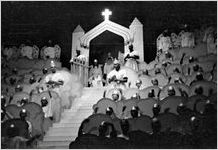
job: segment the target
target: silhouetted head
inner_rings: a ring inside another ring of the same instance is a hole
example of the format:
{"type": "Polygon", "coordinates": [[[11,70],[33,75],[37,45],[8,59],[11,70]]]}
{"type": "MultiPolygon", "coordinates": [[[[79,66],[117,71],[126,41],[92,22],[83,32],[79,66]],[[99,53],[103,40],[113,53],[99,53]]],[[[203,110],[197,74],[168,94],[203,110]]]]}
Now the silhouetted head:
{"type": "Polygon", "coordinates": [[[47,68],[43,68],[42,72],[44,73],[42,74],[47,74],[48,73],[48,69],[47,68]]]}
{"type": "Polygon", "coordinates": [[[148,97],[151,98],[155,97],[155,93],[154,89],[151,89],[148,94],[148,97]]]}
{"type": "Polygon", "coordinates": [[[18,127],[15,126],[15,124],[11,124],[7,130],[8,136],[10,138],[12,138],[19,135],[19,131],[18,127]]]}
{"type": "Polygon", "coordinates": [[[198,81],[202,81],[204,78],[202,73],[198,72],[196,76],[196,80],[198,81]]]}
{"type": "Polygon", "coordinates": [[[200,95],[204,94],[203,93],[203,89],[200,85],[200,87],[197,87],[195,90],[195,94],[200,95]]]}
{"type": "Polygon", "coordinates": [[[41,105],[42,107],[46,107],[48,105],[48,101],[46,97],[42,97],[41,100],[41,105]]]}
{"type": "Polygon", "coordinates": [[[36,82],[36,79],[33,77],[31,77],[29,81],[30,84],[32,84],[36,82]]]}
{"type": "Polygon", "coordinates": [[[160,105],[156,104],[154,104],[153,109],[152,109],[154,117],[158,116],[160,112],[161,108],[160,105]]]}
{"type": "Polygon", "coordinates": [[[198,64],[194,64],[193,69],[195,72],[199,71],[199,65],[198,64]]]}
{"type": "Polygon", "coordinates": [[[189,63],[195,62],[194,61],[194,57],[190,56],[189,59],[189,63]]]}
{"type": "Polygon", "coordinates": [[[98,60],[96,59],[94,59],[94,65],[93,63],[94,67],[97,66],[98,66],[98,60]]]}
{"type": "Polygon", "coordinates": [[[23,97],[25,98],[21,99],[20,104],[22,106],[28,103],[28,98],[27,97],[23,97]]]}
{"type": "Polygon", "coordinates": [[[174,88],[171,86],[169,86],[167,92],[168,90],[168,96],[175,96],[176,93],[174,88]]]}
{"type": "Polygon", "coordinates": [[[161,130],[161,125],[160,121],[156,118],[153,118],[152,121],[152,129],[154,134],[159,133],[161,130]]]}
{"type": "Polygon", "coordinates": [[[20,112],[20,116],[21,120],[25,120],[27,116],[27,112],[26,109],[22,109],[20,112]]]}
{"type": "Polygon", "coordinates": [[[159,84],[157,79],[152,79],[151,82],[153,85],[154,86],[158,86],[159,84]]]}
{"type": "Polygon", "coordinates": [[[178,114],[182,115],[185,111],[186,108],[184,104],[182,103],[181,103],[177,106],[177,110],[178,114]]]}
{"type": "Polygon", "coordinates": [[[133,44],[129,45],[129,49],[131,53],[133,50],[133,45],[131,45],[133,44]]]}
{"type": "Polygon", "coordinates": [[[22,87],[19,85],[18,84],[15,88],[15,92],[21,92],[22,91],[22,87]]]}
{"type": "Polygon", "coordinates": [[[208,115],[212,115],[210,114],[214,115],[212,114],[216,112],[215,109],[214,104],[210,102],[212,101],[208,100],[207,99],[205,106],[203,114],[208,115]]]}
{"type": "Polygon", "coordinates": [[[196,131],[198,129],[199,125],[199,120],[196,116],[192,116],[190,119],[190,120],[192,131],[196,131]]]}
{"type": "Polygon", "coordinates": [[[52,73],[56,73],[56,65],[54,61],[52,60],[50,63],[50,65],[52,73]]]}
{"type": "Polygon", "coordinates": [[[133,106],[130,113],[131,113],[132,118],[136,118],[139,117],[139,108],[134,106],[133,106]]]}
{"type": "Polygon", "coordinates": [[[109,107],[106,109],[106,115],[111,116],[112,115],[114,111],[113,112],[113,108],[109,107]]]}
{"type": "Polygon", "coordinates": [[[129,125],[130,127],[128,120],[122,120],[121,119],[120,124],[122,131],[122,133],[125,135],[127,135],[129,131],[129,125]]]}
{"type": "Polygon", "coordinates": [[[99,136],[104,137],[108,134],[108,127],[106,122],[104,120],[99,126],[98,130],[99,132],[99,136]]]}

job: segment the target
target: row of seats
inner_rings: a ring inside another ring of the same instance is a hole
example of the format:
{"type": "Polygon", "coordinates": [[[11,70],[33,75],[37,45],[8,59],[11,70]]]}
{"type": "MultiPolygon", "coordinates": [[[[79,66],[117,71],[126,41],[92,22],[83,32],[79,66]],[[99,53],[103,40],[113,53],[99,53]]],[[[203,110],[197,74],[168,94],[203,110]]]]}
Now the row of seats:
{"type": "Polygon", "coordinates": [[[161,112],[161,105],[154,105],[152,108],[153,117],[148,116],[140,114],[139,109],[131,109],[131,118],[125,119],[120,119],[116,117],[112,108],[105,109],[106,114],[93,114],[83,121],[79,129],[78,136],[75,141],[72,141],[68,148],[74,149],[83,148],[142,148],[216,148],[216,112],[215,105],[208,101],[204,106],[203,112],[197,112],[199,111],[189,109],[185,105],[181,105],[177,107],[177,114],[171,113],[167,111],[161,112]]]}
{"type": "Polygon", "coordinates": [[[80,127],[76,140],[71,142],[69,148],[75,149],[76,148],[215,148],[217,141],[216,135],[217,131],[217,81],[216,77],[217,73],[217,55],[208,53],[206,44],[202,43],[192,48],[184,48],[168,50],[166,53],[162,53],[156,57],[156,59],[148,64],[139,64],[139,80],[135,83],[137,88],[128,88],[124,91],[117,89],[113,89],[105,91],[103,98],[93,105],[93,114],[83,121],[80,127]]]}
{"type": "Polygon", "coordinates": [[[56,60],[52,59],[43,60],[37,59],[31,60],[27,58],[20,58],[17,60],[12,60],[6,61],[2,64],[1,79],[1,125],[2,133],[1,138],[2,144],[2,148],[37,148],[37,141],[43,139],[43,137],[50,127],[52,126],[53,122],[57,122],[60,120],[61,110],[62,112],[61,103],[61,98],[56,92],[52,91],[46,90],[48,88],[40,89],[44,87],[39,88],[41,83],[48,74],[54,73],[61,68],[61,63],[56,60]],[[51,103],[52,108],[50,114],[48,116],[48,103],[51,103]]]}

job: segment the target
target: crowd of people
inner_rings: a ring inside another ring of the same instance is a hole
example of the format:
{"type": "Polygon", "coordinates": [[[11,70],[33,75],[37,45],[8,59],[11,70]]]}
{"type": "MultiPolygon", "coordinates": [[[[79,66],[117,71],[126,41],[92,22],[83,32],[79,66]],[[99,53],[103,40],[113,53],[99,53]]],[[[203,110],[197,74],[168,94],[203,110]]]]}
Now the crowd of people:
{"type": "MultiPolygon", "coordinates": [[[[137,61],[140,57],[134,49],[133,45],[129,45],[129,53],[125,54],[124,59],[125,64],[122,66],[121,62],[109,54],[103,69],[98,63],[98,60],[94,60],[94,64],[90,72],[89,84],[94,87],[101,87],[106,86],[109,88],[103,93],[103,98],[93,105],[93,114],[82,122],[76,140],[69,145],[69,148],[180,148],[216,148],[217,144],[217,54],[212,51],[208,50],[209,46],[207,38],[211,38],[211,34],[215,31],[207,29],[206,39],[192,47],[179,47],[179,49],[164,49],[159,45],[158,54],[154,61],[144,65],[141,64],[137,61]],[[137,80],[131,80],[135,82],[127,82],[132,78],[124,68],[130,68],[133,72],[137,74],[137,80]]],[[[48,44],[48,47],[44,47],[40,54],[38,48],[34,46],[23,46],[15,53],[11,50],[5,50],[2,55],[1,102],[2,148],[36,148],[36,141],[41,140],[53,122],[59,122],[63,109],[69,108],[73,101],[68,100],[68,96],[75,97],[81,90],[78,81],[72,79],[70,72],[63,69],[58,59],[60,56],[60,47],[48,44]],[[62,87],[76,87],[77,83],[79,88],[72,90],[56,90],[62,87]],[[59,76],[64,73],[65,80],[59,76]],[[36,60],[40,56],[43,60],[36,60]],[[66,83],[73,82],[71,86],[66,83]],[[73,93],[76,95],[69,95],[73,93]]]]}
{"type": "MultiPolygon", "coordinates": [[[[121,80],[125,77],[124,76],[126,77],[125,72],[122,68],[121,70],[121,64],[120,60],[117,59],[112,57],[110,52],[109,54],[108,52],[108,56],[104,65],[104,66],[102,70],[102,65],[98,64],[98,60],[96,59],[94,60],[94,64],[91,69],[90,71],[89,80],[90,86],[95,87],[101,87],[106,86],[112,82],[111,78],[116,76],[116,78],[113,78],[113,81],[119,82],[117,79],[121,80]],[[103,70],[103,73],[102,71],[103,70]]],[[[130,68],[136,72],[140,71],[139,70],[138,63],[139,56],[137,51],[133,49],[133,45],[129,45],[129,52],[125,54],[124,58],[124,62],[125,62],[123,65],[126,67],[130,68]]],[[[120,82],[126,82],[128,80],[124,80],[120,82]]]]}
{"type": "Polygon", "coordinates": [[[112,86],[111,90],[105,91],[104,98],[100,99],[93,107],[93,114],[84,120],[81,125],[76,139],[70,143],[69,148],[73,149],[82,148],[104,148],[108,149],[113,148],[201,148],[217,148],[217,68],[217,58],[216,51],[209,51],[208,44],[203,37],[216,33],[212,30],[204,32],[201,40],[197,39],[199,43],[193,42],[193,37],[189,40],[183,38],[182,46],[172,48],[158,47],[159,52],[155,60],[142,67],[135,63],[138,56],[133,54],[131,58],[132,48],[130,45],[130,53],[125,56],[126,61],[125,65],[137,71],[137,68],[139,68],[138,74],[140,78],[134,83],[136,88],[128,88],[125,84],[128,79],[127,74],[121,68],[119,61],[115,59],[113,63],[114,68],[111,72],[107,74],[107,82],[112,86]]]}

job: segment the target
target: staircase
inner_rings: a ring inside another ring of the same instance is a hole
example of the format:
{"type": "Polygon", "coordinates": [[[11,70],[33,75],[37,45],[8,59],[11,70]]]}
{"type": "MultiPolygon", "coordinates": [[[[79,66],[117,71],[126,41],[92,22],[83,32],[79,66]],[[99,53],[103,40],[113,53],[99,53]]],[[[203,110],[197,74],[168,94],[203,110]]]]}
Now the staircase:
{"type": "Polygon", "coordinates": [[[38,148],[41,149],[67,149],[69,148],[69,144],[76,139],[78,132],[80,126],[82,121],[93,113],[92,107],[97,101],[103,97],[104,88],[85,88],[84,87],[82,96],[74,101],[74,102],[71,109],[66,110],[62,113],[62,117],[60,122],[58,123],[54,123],[52,127],[50,127],[43,139],[43,141],[38,142],[38,148]]]}

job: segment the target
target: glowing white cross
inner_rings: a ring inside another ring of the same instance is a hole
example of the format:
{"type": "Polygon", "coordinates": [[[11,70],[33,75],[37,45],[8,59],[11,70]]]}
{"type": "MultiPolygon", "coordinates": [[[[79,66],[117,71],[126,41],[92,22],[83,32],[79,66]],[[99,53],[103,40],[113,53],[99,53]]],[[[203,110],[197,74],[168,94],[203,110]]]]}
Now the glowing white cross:
{"type": "Polygon", "coordinates": [[[102,14],[105,18],[105,20],[109,20],[109,16],[113,14],[112,13],[109,9],[105,9],[104,13],[103,11],[102,14]]]}

